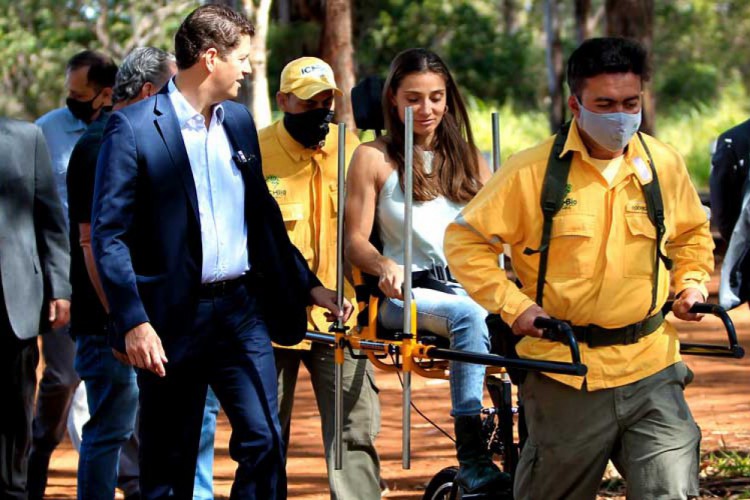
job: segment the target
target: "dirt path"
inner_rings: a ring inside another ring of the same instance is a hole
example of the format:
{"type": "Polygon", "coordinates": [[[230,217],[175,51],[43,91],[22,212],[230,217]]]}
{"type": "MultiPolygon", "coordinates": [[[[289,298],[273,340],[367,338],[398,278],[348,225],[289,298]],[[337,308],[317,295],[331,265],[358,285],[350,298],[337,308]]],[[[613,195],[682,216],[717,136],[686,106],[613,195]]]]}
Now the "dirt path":
{"type": "MultiPolygon", "coordinates": [[[[724,448],[750,450],[750,356],[740,361],[693,357],[686,360],[697,376],[686,392],[695,417],[703,431],[702,449],[706,451],[724,448]]],[[[412,461],[410,470],[401,469],[401,387],[395,374],[377,372],[377,382],[381,390],[382,429],[377,442],[382,462],[382,475],[390,488],[389,499],[418,499],[427,481],[440,469],[455,463],[452,443],[414,413],[412,417],[412,461]]],[[[303,370],[302,379],[298,385],[288,466],[290,498],[311,500],[328,498],[327,482],[316,405],[307,373],[303,370]]],[[[452,424],[449,415],[449,391],[447,382],[414,378],[413,385],[414,401],[418,408],[452,434],[452,424]]],[[[75,498],[75,475],[77,456],[67,441],[53,456],[47,498],[75,498]]],[[[228,424],[222,415],[219,425],[216,448],[215,485],[217,498],[223,498],[229,493],[234,467],[226,452],[229,433],[228,424]]],[[[723,342],[723,330],[719,321],[713,318],[707,318],[699,324],[678,324],[684,342],[723,342]]],[[[750,352],[750,313],[745,305],[731,313],[744,348],[750,352]]]]}

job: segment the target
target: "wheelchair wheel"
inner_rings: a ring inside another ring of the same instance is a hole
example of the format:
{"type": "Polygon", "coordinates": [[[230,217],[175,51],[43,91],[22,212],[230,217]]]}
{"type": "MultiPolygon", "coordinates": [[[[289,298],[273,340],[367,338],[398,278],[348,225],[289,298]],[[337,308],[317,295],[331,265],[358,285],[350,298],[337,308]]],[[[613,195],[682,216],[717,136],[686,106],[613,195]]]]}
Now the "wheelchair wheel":
{"type": "Polygon", "coordinates": [[[453,500],[455,497],[455,491],[452,496],[453,486],[453,482],[458,472],[458,467],[454,466],[450,466],[441,470],[432,477],[425,490],[422,500],[453,500]]]}

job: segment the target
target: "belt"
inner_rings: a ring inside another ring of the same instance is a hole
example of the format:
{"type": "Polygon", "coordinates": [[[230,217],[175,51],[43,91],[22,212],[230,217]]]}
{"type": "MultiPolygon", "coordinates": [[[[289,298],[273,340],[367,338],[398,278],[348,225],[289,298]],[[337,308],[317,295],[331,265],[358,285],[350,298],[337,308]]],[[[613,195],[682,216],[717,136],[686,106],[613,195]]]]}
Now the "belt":
{"type": "Polygon", "coordinates": [[[636,343],[642,338],[652,333],[658,329],[664,321],[664,316],[661,311],[656,314],[640,322],[625,326],[620,328],[608,329],[596,325],[578,326],[573,325],[572,328],[574,335],[579,342],[585,342],[590,348],[598,347],[620,345],[628,345],[636,343]]]}
{"type": "Polygon", "coordinates": [[[247,282],[247,279],[244,275],[234,279],[207,283],[201,283],[199,291],[199,297],[202,299],[210,299],[212,298],[223,297],[232,293],[247,282]]]}
{"type": "Polygon", "coordinates": [[[454,288],[450,286],[450,283],[456,283],[447,267],[433,265],[430,269],[426,270],[416,271],[412,273],[412,286],[416,288],[424,288],[438,291],[452,295],[456,294],[454,288]]]}
{"type": "Polygon", "coordinates": [[[435,279],[444,283],[449,282],[457,283],[457,281],[452,275],[449,269],[446,265],[445,267],[433,264],[427,272],[430,278],[435,279]]]}

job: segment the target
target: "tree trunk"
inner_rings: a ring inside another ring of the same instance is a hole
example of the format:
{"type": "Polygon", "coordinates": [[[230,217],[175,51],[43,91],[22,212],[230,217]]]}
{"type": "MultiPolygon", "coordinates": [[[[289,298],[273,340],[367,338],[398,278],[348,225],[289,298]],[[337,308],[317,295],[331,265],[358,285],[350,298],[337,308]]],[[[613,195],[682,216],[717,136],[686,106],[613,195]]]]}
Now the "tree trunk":
{"type": "MultiPolygon", "coordinates": [[[[606,14],[606,30],[608,36],[617,36],[631,38],[640,42],[648,50],[649,65],[652,59],[654,7],[653,0],[606,0],[605,6],[606,14]]],[[[651,134],[655,133],[655,113],[656,101],[649,82],[644,87],[644,93],[643,116],[641,128],[644,132],[651,134]]]]}
{"type": "Polygon", "coordinates": [[[258,129],[268,126],[272,121],[267,72],[267,38],[270,16],[271,0],[243,0],[243,4],[246,14],[255,27],[255,34],[251,40],[251,52],[249,57],[253,73],[247,78],[239,99],[249,107],[258,129]]]}
{"type": "Polygon", "coordinates": [[[504,33],[507,35],[512,35],[518,30],[518,0],[502,0],[502,9],[504,25],[504,33]]]}
{"type": "Polygon", "coordinates": [[[237,100],[247,106],[252,113],[257,129],[263,128],[271,123],[271,105],[270,101],[267,74],[267,35],[270,18],[271,0],[214,0],[210,0],[210,3],[225,5],[239,11],[244,10],[245,14],[255,27],[255,34],[251,39],[251,52],[249,57],[252,70],[251,76],[246,77],[237,100]]]}
{"type": "Polygon", "coordinates": [[[590,36],[589,31],[589,24],[588,24],[591,5],[591,0],[575,0],[575,11],[576,33],[576,38],[579,45],[590,36]]]}
{"type": "Polygon", "coordinates": [[[277,9],[276,10],[279,24],[286,25],[290,24],[291,22],[292,4],[291,0],[277,0],[276,5],[277,9]]]}
{"type": "Polygon", "coordinates": [[[546,38],[546,59],[548,78],[548,89],[550,97],[550,128],[553,133],[557,131],[564,121],[565,117],[566,104],[564,100],[563,77],[563,65],[562,44],[560,36],[560,21],[558,7],[559,0],[545,0],[544,19],[546,38]]]}
{"type": "Polygon", "coordinates": [[[350,130],[356,130],[351,104],[350,95],[351,90],[355,84],[354,51],[352,40],[352,5],[351,0],[327,0],[324,26],[321,38],[321,50],[322,58],[330,64],[334,72],[337,85],[343,92],[344,96],[337,96],[335,100],[335,117],[336,121],[345,123],[350,130]]]}

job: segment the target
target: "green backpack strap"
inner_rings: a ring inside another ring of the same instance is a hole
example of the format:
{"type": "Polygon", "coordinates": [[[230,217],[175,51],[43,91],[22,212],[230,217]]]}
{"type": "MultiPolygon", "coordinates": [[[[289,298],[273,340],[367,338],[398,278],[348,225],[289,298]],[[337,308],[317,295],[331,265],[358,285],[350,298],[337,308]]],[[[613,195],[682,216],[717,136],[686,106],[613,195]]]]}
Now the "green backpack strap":
{"type": "Polygon", "coordinates": [[[652,181],[642,186],[647,208],[648,217],[656,229],[656,243],[655,260],[654,281],[652,293],[652,300],[649,315],[655,311],[658,292],[660,261],[663,262],[666,269],[671,270],[673,266],[673,262],[662,251],[662,243],[666,233],[663,201],[658,178],[653,159],[649,149],[641,133],[638,132],[639,139],[647,155],[652,176],[652,181]]]}
{"type": "Polygon", "coordinates": [[[541,308],[543,304],[543,291],[545,282],[550,241],[553,218],[561,209],[565,198],[567,181],[572,161],[572,151],[561,158],[568,135],[571,122],[566,122],[556,134],[552,150],[549,157],[542,188],[541,205],[543,216],[543,227],[540,245],[538,249],[524,248],[524,255],[540,254],[539,267],[537,281],[536,302],[541,308]]]}

